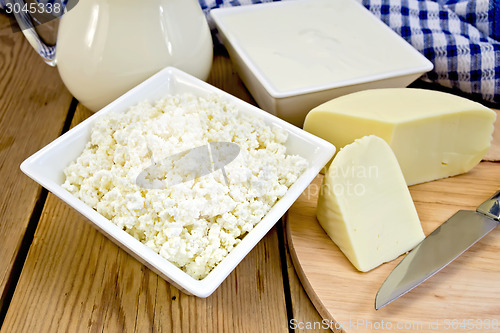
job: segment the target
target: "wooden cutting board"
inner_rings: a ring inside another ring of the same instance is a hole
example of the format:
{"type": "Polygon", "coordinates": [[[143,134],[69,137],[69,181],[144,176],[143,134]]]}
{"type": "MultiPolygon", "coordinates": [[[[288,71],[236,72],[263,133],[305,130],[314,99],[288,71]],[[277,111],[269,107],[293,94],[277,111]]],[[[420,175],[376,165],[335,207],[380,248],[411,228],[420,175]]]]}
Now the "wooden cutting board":
{"type": "MultiPolygon", "coordinates": [[[[323,319],[321,323],[302,323],[303,327],[328,327],[337,332],[483,332],[500,332],[500,226],[440,272],[407,294],[378,311],[374,309],[375,296],[382,283],[403,256],[366,273],[358,272],[321,228],[315,216],[317,198],[322,178],[319,174],[289,210],[286,219],[288,243],[295,268],[307,293],[323,319]]],[[[467,174],[409,187],[426,236],[461,208],[473,210],[500,188],[500,164],[492,162],[482,162],[467,174]]]]}

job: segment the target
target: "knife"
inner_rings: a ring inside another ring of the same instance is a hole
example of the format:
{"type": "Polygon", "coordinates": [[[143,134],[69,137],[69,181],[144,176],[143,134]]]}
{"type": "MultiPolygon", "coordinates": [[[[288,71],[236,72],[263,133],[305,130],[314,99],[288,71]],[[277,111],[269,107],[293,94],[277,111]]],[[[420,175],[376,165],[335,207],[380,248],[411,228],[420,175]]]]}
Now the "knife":
{"type": "Polygon", "coordinates": [[[493,229],[499,225],[500,213],[500,189],[489,199],[483,203],[474,211],[460,210],[429,235],[406,256],[394,269],[389,275],[380,288],[375,299],[375,310],[379,309],[393,301],[419,285],[435,274],[454,260],[493,229]]]}

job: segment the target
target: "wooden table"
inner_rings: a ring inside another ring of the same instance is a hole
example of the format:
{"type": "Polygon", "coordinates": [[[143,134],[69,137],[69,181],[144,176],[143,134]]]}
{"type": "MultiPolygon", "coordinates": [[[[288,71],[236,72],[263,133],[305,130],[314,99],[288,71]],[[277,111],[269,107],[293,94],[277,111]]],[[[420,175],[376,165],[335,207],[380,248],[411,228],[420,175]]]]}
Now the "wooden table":
{"type": "MultiPolygon", "coordinates": [[[[77,331],[106,332],[142,332],[146,331],[183,332],[274,332],[303,331],[308,332],[329,331],[322,329],[299,329],[304,325],[322,322],[320,317],[301,286],[291,262],[282,220],[277,224],[212,295],[205,299],[184,295],[115,245],[87,223],[85,219],[64,203],[23,174],[19,169],[20,162],[89,116],[91,112],[77,102],[66,89],[60,79],[57,70],[46,65],[32,49],[22,34],[11,32],[8,18],[0,12],[0,182],[2,186],[0,193],[0,333],[21,332],[73,332],[77,331]]],[[[217,50],[208,82],[244,100],[255,103],[237,76],[225,51],[217,50]]]]}
{"type": "MultiPolygon", "coordinates": [[[[0,324],[2,333],[19,332],[72,332],[76,331],[109,332],[179,331],[188,332],[288,332],[291,318],[301,322],[319,322],[321,319],[306,295],[294,271],[287,248],[283,225],[280,221],[242,262],[213,295],[205,299],[184,295],[115,245],[87,223],[85,219],[64,203],[23,174],[19,169],[20,162],[89,116],[91,112],[77,102],[64,87],[56,69],[44,64],[21,33],[12,33],[6,15],[0,15],[0,181],[2,188],[0,195],[0,324]]],[[[244,100],[254,102],[234,71],[228,58],[223,50],[216,54],[209,82],[244,100]]]]}

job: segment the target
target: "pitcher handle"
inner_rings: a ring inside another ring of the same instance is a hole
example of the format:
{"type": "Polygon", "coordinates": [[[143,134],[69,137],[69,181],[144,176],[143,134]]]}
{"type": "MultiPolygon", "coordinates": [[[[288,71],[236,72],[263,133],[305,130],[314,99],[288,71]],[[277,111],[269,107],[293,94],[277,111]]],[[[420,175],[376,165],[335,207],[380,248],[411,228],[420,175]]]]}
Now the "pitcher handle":
{"type": "MultiPolygon", "coordinates": [[[[26,10],[17,10],[27,4],[21,0],[0,0],[0,4],[5,11],[9,14],[13,14],[21,30],[30,44],[43,59],[48,64],[52,66],[56,66],[56,60],[55,56],[56,52],[56,46],[47,45],[39,36],[34,27],[32,19],[26,10]]],[[[55,18],[62,15],[66,10],[65,5],[67,1],[63,1],[59,2],[55,2],[60,4],[60,11],[59,15],[54,17],[55,18]]],[[[40,0],[36,1],[42,6],[47,6],[47,3],[54,4],[53,0],[40,0]]]]}

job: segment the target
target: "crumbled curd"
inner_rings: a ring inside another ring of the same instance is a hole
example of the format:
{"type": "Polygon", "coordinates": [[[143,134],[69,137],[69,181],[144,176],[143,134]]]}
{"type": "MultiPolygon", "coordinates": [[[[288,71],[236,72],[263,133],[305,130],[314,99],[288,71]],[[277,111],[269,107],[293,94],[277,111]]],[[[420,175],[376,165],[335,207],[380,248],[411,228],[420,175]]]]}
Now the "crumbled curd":
{"type": "Polygon", "coordinates": [[[202,279],[217,265],[266,214],[285,193],[307,166],[306,160],[299,156],[286,154],[287,132],[277,127],[271,127],[258,118],[240,115],[235,107],[220,100],[215,96],[203,98],[187,94],[167,97],[153,104],[142,102],[124,113],[112,114],[100,118],[92,129],[91,138],[80,157],[65,169],[66,178],[63,187],[127,232],[196,279],[202,279]],[[182,170],[166,170],[165,184],[176,184],[159,188],[145,188],[137,184],[137,175],[151,165],[151,160],[162,161],[175,154],[205,145],[211,142],[233,142],[241,148],[238,156],[224,168],[229,182],[227,186],[221,169],[203,176],[182,182],[175,182],[182,170]]]}

